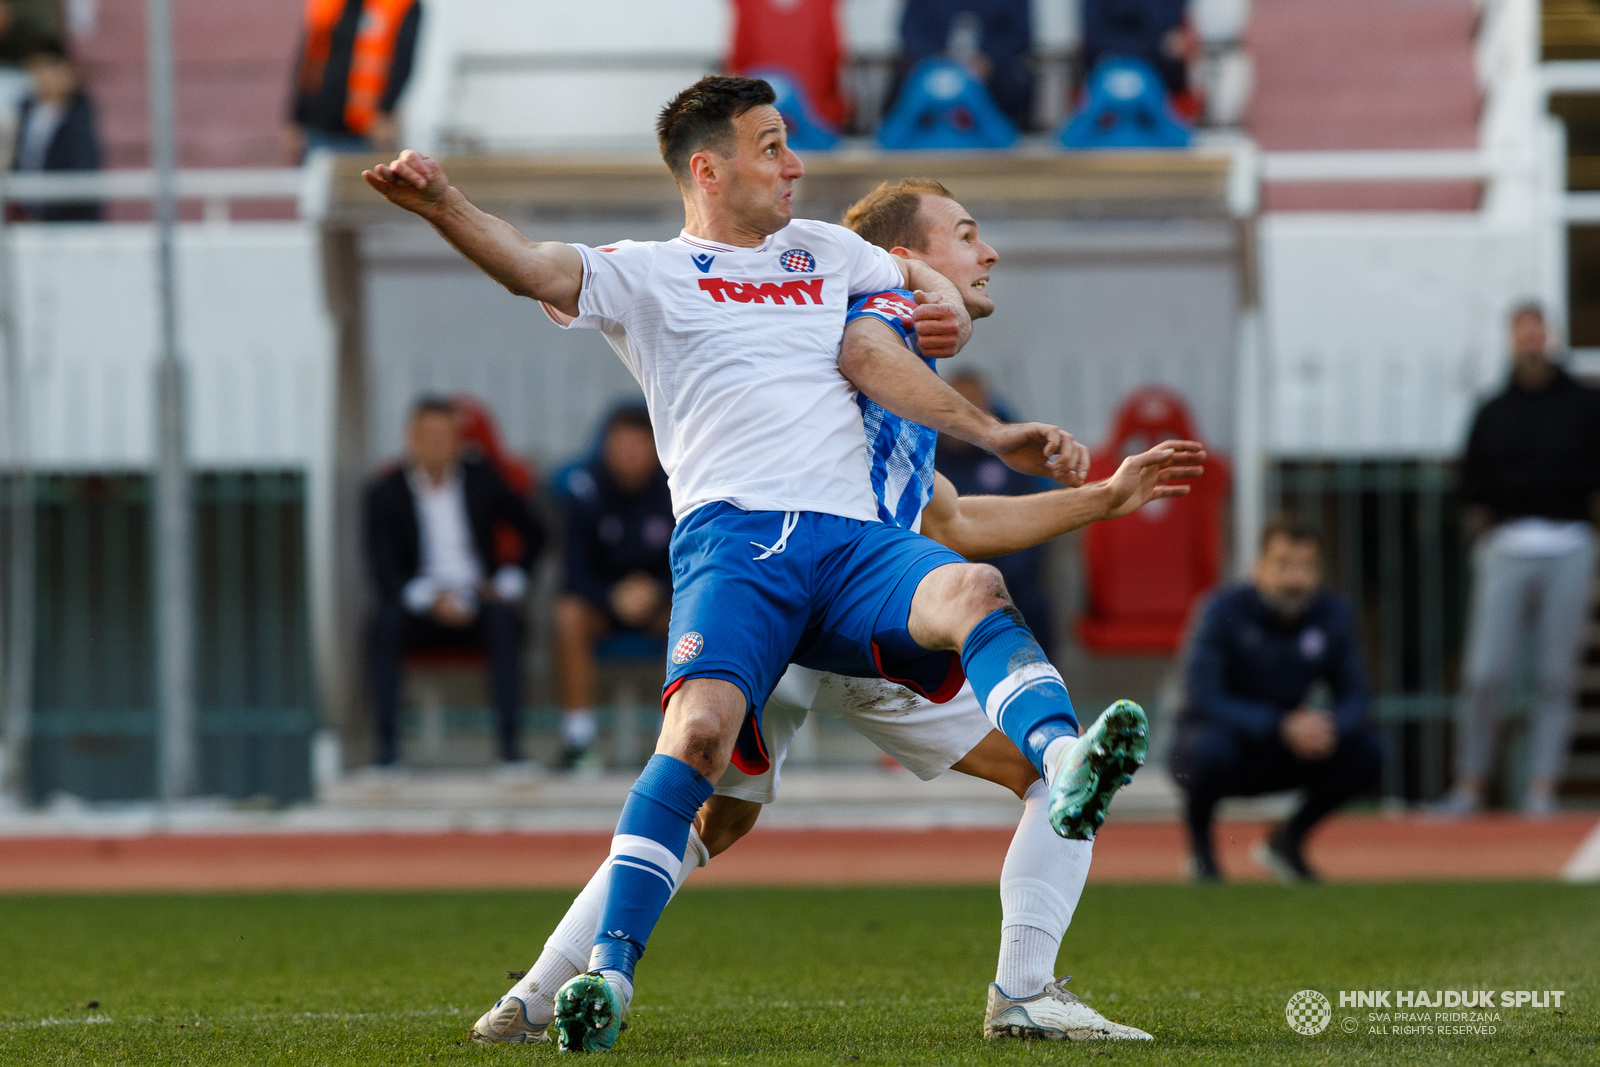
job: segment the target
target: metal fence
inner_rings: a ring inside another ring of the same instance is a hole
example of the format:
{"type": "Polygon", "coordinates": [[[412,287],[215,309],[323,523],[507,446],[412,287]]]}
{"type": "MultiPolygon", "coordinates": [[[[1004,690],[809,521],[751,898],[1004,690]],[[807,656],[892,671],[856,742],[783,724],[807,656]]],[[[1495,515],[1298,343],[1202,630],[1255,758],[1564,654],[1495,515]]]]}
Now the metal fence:
{"type": "MultiPolygon", "coordinates": [[[[32,477],[33,521],[32,669],[26,776],[29,793],[36,801],[60,793],[97,801],[152,798],[158,794],[154,659],[156,651],[151,484],[144,474],[77,475],[55,474],[32,477]]],[[[297,472],[194,473],[191,483],[194,541],[198,793],[289,800],[310,796],[310,740],[317,723],[312,697],[306,580],[304,477],[297,472]]]]}
{"type": "Polygon", "coordinates": [[[1448,785],[1451,730],[1468,595],[1469,547],[1463,525],[1454,464],[1429,460],[1310,460],[1275,462],[1268,475],[1268,512],[1290,512],[1321,530],[1328,584],[1349,598],[1362,633],[1375,715],[1387,743],[1382,789],[1385,796],[1412,800],[1436,798],[1448,785]]]}

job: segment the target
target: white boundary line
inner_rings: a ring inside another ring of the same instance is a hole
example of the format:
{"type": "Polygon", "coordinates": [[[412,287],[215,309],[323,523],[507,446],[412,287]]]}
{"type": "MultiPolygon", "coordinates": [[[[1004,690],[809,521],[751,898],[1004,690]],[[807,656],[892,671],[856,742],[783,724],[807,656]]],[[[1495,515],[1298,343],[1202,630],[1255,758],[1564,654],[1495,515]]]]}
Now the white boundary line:
{"type": "Polygon", "coordinates": [[[1600,821],[1594,827],[1569,859],[1561,874],[1563,882],[1584,883],[1600,882],[1600,821]]]}
{"type": "Polygon", "coordinates": [[[0,1030],[21,1030],[60,1026],[150,1023],[159,1022],[163,1025],[192,1025],[245,1024],[284,1021],[379,1020],[438,1017],[459,1017],[464,1015],[462,1008],[452,1007],[385,1012],[304,1012],[244,1014],[211,1016],[176,1014],[168,1016],[141,1015],[118,1018],[102,1013],[79,1017],[0,1021],[0,1030]]]}

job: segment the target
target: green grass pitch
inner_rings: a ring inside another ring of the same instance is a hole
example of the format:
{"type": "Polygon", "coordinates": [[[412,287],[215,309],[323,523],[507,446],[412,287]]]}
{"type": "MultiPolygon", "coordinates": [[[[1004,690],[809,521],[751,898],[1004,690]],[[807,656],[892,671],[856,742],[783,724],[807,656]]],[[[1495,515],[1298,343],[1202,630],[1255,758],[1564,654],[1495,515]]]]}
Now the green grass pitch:
{"type": "MultiPolygon", "coordinates": [[[[993,888],[689,890],[668,910],[641,965],[636,1010],[612,1057],[618,1064],[919,1063],[1217,1063],[1600,1063],[1600,888],[1499,883],[1495,885],[1133,887],[1093,886],[1085,894],[1060,958],[1075,991],[1112,1017],[1154,1032],[1153,1046],[986,1043],[979,1036],[984,990],[993,972],[999,908],[993,888]],[[1398,1037],[1343,1033],[1338,989],[1476,988],[1564,990],[1563,1010],[1505,1009],[1493,1037],[1398,1037]],[[1334,1000],[1333,1027],[1304,1038],[1285,1025],[1285,1001],[1303,987],[1321,990],[1334,1000]]],[[[464,1040],[468,1027],[505,987],[504,970],[528,966],[569,897],[561,892],[0,898],[0,1064],[518,1064],[555,1059],[551,1046],[481,1047],[464,1040]]]]}

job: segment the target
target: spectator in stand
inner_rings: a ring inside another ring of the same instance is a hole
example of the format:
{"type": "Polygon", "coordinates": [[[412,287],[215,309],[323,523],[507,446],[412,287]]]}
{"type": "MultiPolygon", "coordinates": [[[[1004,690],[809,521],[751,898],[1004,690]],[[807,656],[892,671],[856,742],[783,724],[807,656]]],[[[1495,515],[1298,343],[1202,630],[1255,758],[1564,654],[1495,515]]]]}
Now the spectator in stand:
{"type": "MultiPolygon", "coordinates": [[[[1026,495],[1054,485],[1012,470],[991,454],[957,439],[941,435],[938,441],[935,464],[937,471],[949,479],[959,495],[1026,495]]],[[[1046,591],[1043,575],[1046,548],[1042,545],[985,561],[1000,570],[1014,602],[1042,648],[1049,652],[1055,648],[1055,631],[1053,606],[1046,591]]],[[[958,372],[950,380],[951,385],[969,401],[986,412],[996,413],[996,406],[982,378],[971,372],[958,372]]]]}
{"type": "Polygon", "coordinates": [[[641,406],[628,406],[613,412],[605,424],[599,458],[568,478],[572,496],[565,506],[564,581],[556,607],[556,666],[563,713],[563,766],[572,767],[585,757],[595,737],[596,646],[602,638],[622,631],[666,637],[672,600],[669,545],[675,522],[667,479],[659,463],[649,413],[641,406]]]}
{"type": "MultiPolygon", "coordinates": [[[[59,42],[45,42],[38,46],[24,61],[32,82],[29,94],[21,102],[18,114],[12,168],[19,172],[64,172],[100,170],[101,154],[92,104],[82,88],[75,68],[59,42]]],[[[98,202],[58,202],[17,203],[13,215],[29,221],[98,221],[102,216],[98,202]]]]}
{"type": "Polygon", "coordinates": [[[1368,720],[1369,698],[1352,612],[1343,599],[1321,587],[1320,547],[1315,532],[1283,517],[1266,524],[1252,582],[1219,591],[1206,606],[1187,653],[1187,703],[1180,715],[1172,756],[1173,775],[1186,796],[1195,879],[1216,881],[1220,876],[1213,849],[1212,823],[1215,806],[1225,796],[1250,796],[1298,788],[1305,790],[1300,808],[1255,851],[1255,859],[1284,882],[1315,880],[1301,850],[1306,836],[1319,821],[1378,780],[1381,758],[1380,740],[1368,720]]]}
{"type": "Polygon", "coordinates": [[[1188,0],[1081,0],[1083,64],[1080,73],[1085,76],[1104,58],[1115,56],[1142,59],[1151,65],[1159,75],[1176,110],[1190,120],[1198,117],[1198,104],[1190,90],[1188,65],[1196,47],[1186,23],[1188,0]]]}
{"type": "Polygon", "coordinates": [[[485,650],[498,724],[500,760],[511,765],[521,760],[518,737],[521,708],[522,607],[531,569],[543,543],[545,532],[490,462],[464,449],[453,405],[444,398],[426,397],[417,402],[409,426],[407,460],[368,487],[365,504],[365,538],[368,561],[380,596],[369,649],[377,742],[375,763],[389,767],[397,758],[397,717],[403,652],[414,649],[457,648],[485,650]],[[497,560],[495,529],[506,522],[521,535],[521,556],[513,561],[497,560]]]}
{"type": "Polygon", "coordinates": [[[998,107],[1022,129],[1029,127],[1033,93],[1030,63],[1032,40],[1032,9],[1030,0],[920,0],[905,4],[901,22],[903,75],[929,56],[948,55],[964,65],[985,84],[998,107]]]}
{"type": "Polygon", "coordinates": [[[308,152],[321,148],[337,152],[392,151],[397,145],[399,132],[393,111],[411,73],[422,10],[420,0],[308,0],[286,136],[286,155],[297,163],[308,152]]]}
{"type": "Polygon", "coordinates": [[[1506,388],[1480,408],[1472,425],[1460,471],[1469,527],[1476,535],[1473,595],[1456,735],[1456,784],[1439,808],[1440,814],[1465,815],[1481,808],[1492,761],[1499,708],[1521,644],[1536,634],[1536,679],[1530,731],[1528,783],[1521,809],[1536,818],[1552,814],[1570,738],[1578,663],[1585,637],[1596,553],[1595,526],[1600,520],[1600,392],[1579,384],[1551,358],[1545,316],[1538,303],[1526,303],[1514,310],[1510,323],[1512,371],[1506,388]]]}
{"type": "Polygon", "coordinates": [[[839,87],[843,56],[835,10],[838,0],[733,0],[735,25],[728,66],[731,72],[742,76],[773,68],[785,71],[802,88],[815,113],[838,130],[843,129],[848,109],[839,87]]]}

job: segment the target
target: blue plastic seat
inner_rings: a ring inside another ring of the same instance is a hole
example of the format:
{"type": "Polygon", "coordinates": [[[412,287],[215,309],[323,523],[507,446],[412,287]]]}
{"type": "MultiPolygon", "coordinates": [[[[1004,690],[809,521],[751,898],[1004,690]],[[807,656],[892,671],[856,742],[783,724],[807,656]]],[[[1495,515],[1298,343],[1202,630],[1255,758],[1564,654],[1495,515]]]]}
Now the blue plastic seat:
{"type": "Polygon", "coordinates": [[[835,147],[839,139],[837,131],[816,112],[802,85],[787,72],[774,68],[759,68],[749,72],[747,76],[767,81],[777,96],[774,106],[780,112],[787,126],[787,142],[791,148],[802,151],[826,151],[835,147]]]}
{"type": "Polygon", "coordinates": [[[987,149],[1008,148],[1018,139],[1018,128],[995,104],[984,85],[959,63],[945,57],[933,57],[917,65],[907,77],[899,97],[881,125],[877,140],[882,148],[894,150],[987,149]]]}
{"type": "Polygon", "coordinates": [[[1064,125],[1058,139],[1062,146],[1071,149],[1093,149],[1180,148],[1189,146],[1191,129],[1174,113],[1168,101],[1163,82],[1151,64],[1139,58],[1115,56],[1102,60],[1089,75],[1084,107],[1064,125]]]}

